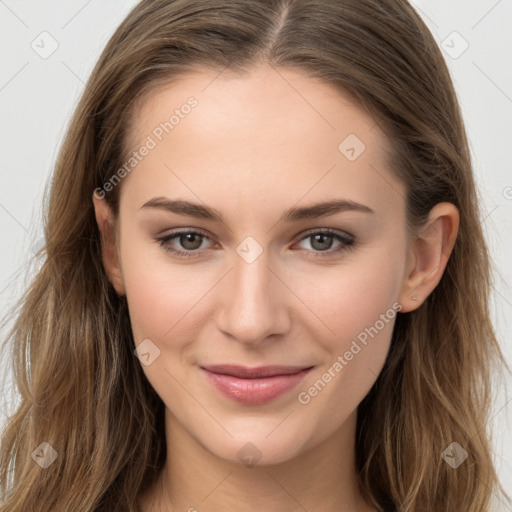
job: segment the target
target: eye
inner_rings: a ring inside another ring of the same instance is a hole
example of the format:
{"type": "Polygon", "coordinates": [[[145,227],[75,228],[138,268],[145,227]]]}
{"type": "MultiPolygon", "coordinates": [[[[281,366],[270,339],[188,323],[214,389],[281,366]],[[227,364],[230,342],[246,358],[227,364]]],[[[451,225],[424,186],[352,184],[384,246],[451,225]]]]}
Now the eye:
{"type": "Polygon", "coordinates": [[[204,241],[209,239],[207,235],[201,231],[189,230],[185,230],[181,231],[176,231],[155,239],[166,251],[171,253],[180,258],[190,258],[199,256],[202,254],[204,247],[202,247],[204,241]],[[173,243],[178,244],[178,248],[173,247],[173,243]]]}
{"type": "Polygon", "coordinates": [[[342,251],[354,248],[355,244],[355,240],[353,236],[346,233],[337,231],[329,228],[320,229],[310,230],[302,237],[301,242],[308,241],[309,239],[309,244],[312,249],[304,249],[309,251],[312,250],[315,257],[329,256],[342,251]]]}

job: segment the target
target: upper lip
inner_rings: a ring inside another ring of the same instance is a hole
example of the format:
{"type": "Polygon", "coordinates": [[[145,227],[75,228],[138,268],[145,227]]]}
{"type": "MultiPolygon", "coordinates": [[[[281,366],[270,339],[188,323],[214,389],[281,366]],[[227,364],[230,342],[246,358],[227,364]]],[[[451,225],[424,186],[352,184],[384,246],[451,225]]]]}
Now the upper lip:
{"type": "Polygon", "coordinates": [[[211,365],[207,366],[202,366],[203,369],[213,373],[228,375],[240,378],[261,378],[282,375],[288,375],[295,374],[303,370],[311,368],[311,366],[277,366],[279,365],[255,367],[253,368],[236,365],[211,365]]]}

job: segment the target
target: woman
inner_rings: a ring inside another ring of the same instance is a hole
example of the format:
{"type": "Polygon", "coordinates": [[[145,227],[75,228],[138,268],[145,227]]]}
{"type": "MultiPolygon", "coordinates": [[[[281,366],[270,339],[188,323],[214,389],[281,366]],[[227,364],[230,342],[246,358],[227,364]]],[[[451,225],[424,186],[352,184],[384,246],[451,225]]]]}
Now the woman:
{"type": "Polygon", "coordinates": [[[438,47],[420,18],[406,1],[310,1],[304,0],[182,1],[156,0],[139,3],[112,36],[84,90],[57,161],[46,218],[46,259],[26,296],[12,333],[16,379],[22,399],[3,436],[1,453],[2,510],[146,511],[174,510],[385,511],[488,510],[492,493],[499,487],[487,432],[490,374],[503,360],[488,316],[489,264],[481,226],[466,136],[453,86],[438,47]]]}

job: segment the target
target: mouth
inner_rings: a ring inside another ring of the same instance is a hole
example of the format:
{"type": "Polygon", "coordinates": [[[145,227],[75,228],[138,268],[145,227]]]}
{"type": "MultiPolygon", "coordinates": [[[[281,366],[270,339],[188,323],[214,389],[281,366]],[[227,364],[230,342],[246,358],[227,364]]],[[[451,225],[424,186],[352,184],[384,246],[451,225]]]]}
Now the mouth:
{"type": "Polygon", "coordinates": [[[265,366],[254,368],[232,365],[213,365],[200,367],[208,381],[223,395],[238,402],[253,405],[266,403],[289,391],[298,385],[313,367],[295,366],[265,366]]]}

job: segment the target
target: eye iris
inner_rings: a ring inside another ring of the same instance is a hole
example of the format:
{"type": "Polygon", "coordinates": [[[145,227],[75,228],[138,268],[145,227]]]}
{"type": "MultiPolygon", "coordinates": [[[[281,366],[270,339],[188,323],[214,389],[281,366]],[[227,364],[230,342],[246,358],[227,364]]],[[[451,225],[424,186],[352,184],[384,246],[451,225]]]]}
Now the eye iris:
{"type": "Polygon", "coordinates": [[[202,240],[202,235],[195,233],[186,233],[179,236],[180,243],[182,247],[188,250],[192,250],[197,249],[201,246],[202,240]]]}
{"type": "Polygon", "coordinates": [[[315,234],[312,238],[312,247],[318,250],[325,250],[329,249],[332,245],[333,239],[333,237],[329,235],[319,234],[315,234]]]}

